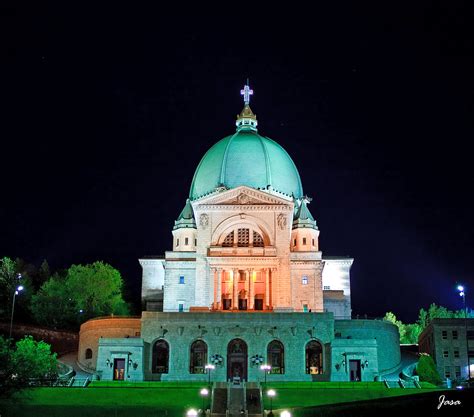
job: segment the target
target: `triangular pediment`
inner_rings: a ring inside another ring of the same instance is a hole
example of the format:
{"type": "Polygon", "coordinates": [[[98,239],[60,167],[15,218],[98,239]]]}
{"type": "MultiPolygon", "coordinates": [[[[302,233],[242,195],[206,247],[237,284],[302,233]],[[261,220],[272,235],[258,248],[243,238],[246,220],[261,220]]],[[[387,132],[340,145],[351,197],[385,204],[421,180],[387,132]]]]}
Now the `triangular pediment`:
{"type": "Polygon", "coordinates": [[[241,186],[233,189],[220,191],[200,199],[193,202],[193,206],[208,205],[228,205],[237,206],[260,205],[287,205],[292,204],[292,200],[288,197],[284,198],[264,191],[256,190],[246,186],[241,186]]]}

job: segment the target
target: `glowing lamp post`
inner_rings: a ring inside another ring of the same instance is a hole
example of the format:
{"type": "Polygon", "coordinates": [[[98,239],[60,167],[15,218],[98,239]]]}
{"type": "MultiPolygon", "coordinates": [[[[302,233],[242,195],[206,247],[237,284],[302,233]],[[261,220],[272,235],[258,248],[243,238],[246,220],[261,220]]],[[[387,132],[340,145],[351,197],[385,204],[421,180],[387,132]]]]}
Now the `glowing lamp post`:
{"type": "Polygon", "coordinates": [[[204,407],[205,396],[206,397],[207,397],[209,393],[209,390],[205,388],[204,388],[200,390],[200,394],[202,397],[202,411],[203,415],[205,414],[204,407]]]}
{"type": "Polygon", "coordinates": [[[215,369],[215,365],[211,364],[206,364],[205,367],[206,372],[207,370],[208,376],[208,384],[210,390],[211,384],[211,371],[215,369]]]}
{"type": "Polygon", "coordinates": [[[276,395],[276,391],[272,389],[271,389],[267,391],[267,395],[270,399],[270,410],[268,416],[269,417],[273,417],[272,407],[272,403],[273,397],[277,396],[276,395]]]}
{"type": "Polygon", "coordinates": [[[13,321],[15,304],[16,296],[25,288],[21,285],[17,287],[13,295],[12,309],[10,326],[9,335],[10,340],[12,336],[12,334],[13,321]]]}
{"type": "Polygon", "coordinates": [[[266,387],[267,377],[267,373],[269,373],[271,369],[271,366],[267,364],[263,364],[265,365],[261,365],[260,368],[263,372],[264,370],[264,384],[266,387]]]}
{"type": "Polygon", "coordinates": [[[289,411],[285,410],[286,411],[282,411],[280,415],[280,417],[291,417],[291,413],[289,411]]]}
{"type": "Polygon", "coordinates": [[[471,376],[471,370],[469,362],[469,350],[467,334],[467,312],[465,294],[465,287],[462,285],[458,285],[457,288],[460,297],[462,297],[463,302],[464,316],[465,320],[464,321],[465,326],[466,342],[467,365],[467,372],[466,379],[469,379],[471,376]]]}
{"type": "Polygon", "coordinates": [[[198,412],[194,409],[189,409],[186,414],[186,417],[196,417],[198,416],[198,412]]]}

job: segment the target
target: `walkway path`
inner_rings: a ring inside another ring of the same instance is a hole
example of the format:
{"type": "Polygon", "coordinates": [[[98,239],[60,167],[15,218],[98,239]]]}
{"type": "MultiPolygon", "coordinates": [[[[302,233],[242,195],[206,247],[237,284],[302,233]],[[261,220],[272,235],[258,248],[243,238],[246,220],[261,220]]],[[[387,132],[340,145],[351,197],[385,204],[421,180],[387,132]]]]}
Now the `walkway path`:
{"type": "Polygon", "coordinates": [[[59,361],[65,363],[65,364],[70,366],[75,370],[76,374],[75,378],[78,379],[85,379],[92,376],[92,374],[84,371],[77,365],[77,352],[73,352],[66,354],[59,357],[58,358],[59,361]]]}
{"type": "Polygon", "coordinates": [[[229,417],[242,417],[241,411],[245,409],[244,396],[244,390],[242,384],[238,385],[233,385],[228,389],[230,389],[229,408],[229,417]]]}

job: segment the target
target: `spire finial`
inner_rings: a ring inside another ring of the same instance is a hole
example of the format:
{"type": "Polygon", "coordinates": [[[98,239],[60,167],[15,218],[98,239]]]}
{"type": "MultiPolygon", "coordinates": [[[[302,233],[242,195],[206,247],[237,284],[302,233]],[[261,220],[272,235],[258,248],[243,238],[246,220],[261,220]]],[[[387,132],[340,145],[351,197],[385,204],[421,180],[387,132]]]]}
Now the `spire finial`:
{"type": "Polygon", "coordinates": [[[243,97],[244,99],[244,103],[247,107],[249,105],[250,97],[250,95],[253,95],[253,91],[249,86],[249,80],[247,77],[247,82],[243,89],[242,89],[240,93],[243,97]]]}

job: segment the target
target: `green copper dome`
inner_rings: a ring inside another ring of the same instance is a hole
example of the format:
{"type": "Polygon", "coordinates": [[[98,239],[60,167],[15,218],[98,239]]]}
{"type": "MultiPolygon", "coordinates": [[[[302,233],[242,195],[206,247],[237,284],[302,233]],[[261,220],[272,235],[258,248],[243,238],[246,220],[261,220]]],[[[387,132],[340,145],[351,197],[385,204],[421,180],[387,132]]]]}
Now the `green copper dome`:
{"type": "Polygon", "coordinates": [[[219,187],[234,188],[243,185],[257,189],[268,189],[300,199],[304,195],[298,170],[288,153],[278,144],[269,138],[260,136],[255,129],[256,119],[254,126],[238,126],[237,132],[233,135],[225,137],[210,148],[199,163],[194,175],[190,191],[190,198],[194,200],[215,191],[219,187]]]}

